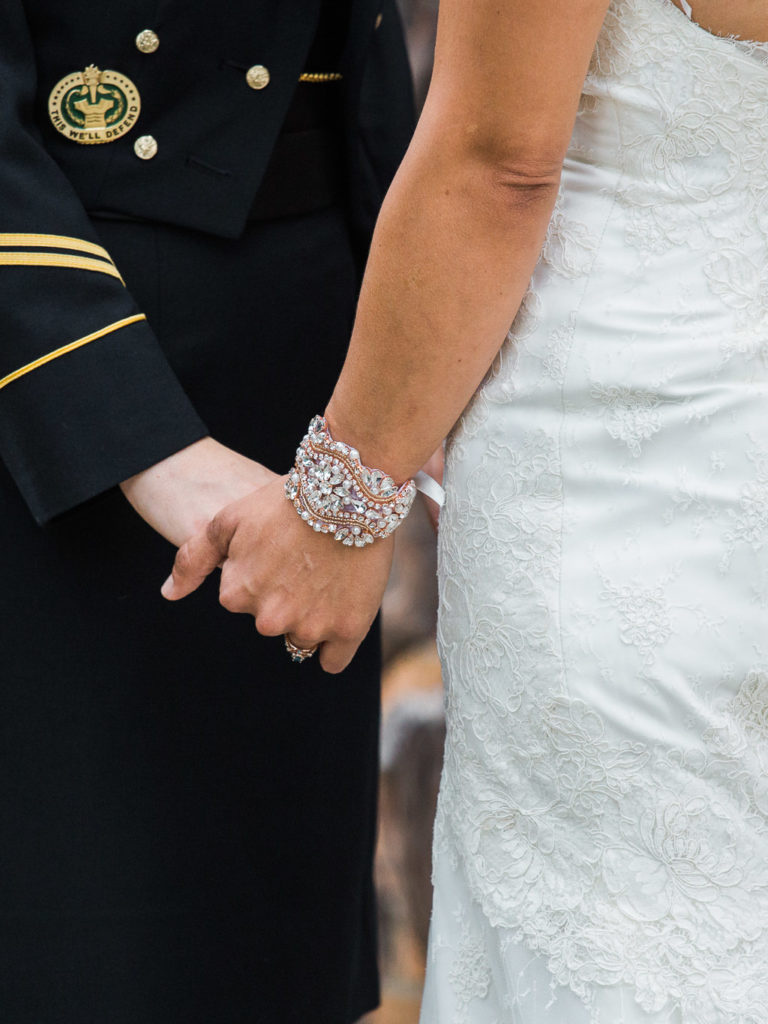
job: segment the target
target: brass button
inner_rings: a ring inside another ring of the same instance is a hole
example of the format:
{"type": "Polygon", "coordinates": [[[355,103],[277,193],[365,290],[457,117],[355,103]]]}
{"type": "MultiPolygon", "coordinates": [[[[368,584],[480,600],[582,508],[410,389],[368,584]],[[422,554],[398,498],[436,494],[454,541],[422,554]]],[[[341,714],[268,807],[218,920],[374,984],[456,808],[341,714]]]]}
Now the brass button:
{"type": "Polygon", "coordinates": [[[383,19],[383,13],[379,12],[376,17],[374,26],[375,30],[379,29],[382,23],[383,19]]]}
{"type": "Polygon", "coordinates": [[[246,80],[249,87],[255,90],[262,90],[270,83],[270,74],[268,69],[262,65],[254,65],[246,72],[246,80]]]}
{"type": "Polygon", "coordinates": [[[146,135],[137,138],[134,144],[134,152],[141,160],[148,160],[153,158],[156,154],[158,150],[158,145],[156,139],[150,135],[146,135]]]}
{"type": "Polygon", "coordinates": [[[136,36],[135,43],[138,50],[143,53],[147,54],[154,53],[158,48],[160,44],[159,38],[155,32],[150,29],[145,29],[136,36]]]}

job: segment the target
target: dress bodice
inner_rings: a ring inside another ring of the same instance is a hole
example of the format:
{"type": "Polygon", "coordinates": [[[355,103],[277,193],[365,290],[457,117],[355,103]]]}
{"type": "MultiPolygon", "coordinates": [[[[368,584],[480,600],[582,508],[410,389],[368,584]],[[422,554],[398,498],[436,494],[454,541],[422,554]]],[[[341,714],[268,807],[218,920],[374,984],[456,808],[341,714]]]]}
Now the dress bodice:
{"type": "Polygon", "coordinates": [[[627,223],[623,241],[643,260],[681,246],[701,254],[701,270],[711,289],[738,315],[741,327],[762,327],[768,312],[768,134],[768,45],[711,35],[689,19],[668,0],[616,0],[610,7],[591,62],[566,167],[565,188],[569,187],[576,165],[596,163],[613,168],[619,177],[615,200],[627,223]]]}

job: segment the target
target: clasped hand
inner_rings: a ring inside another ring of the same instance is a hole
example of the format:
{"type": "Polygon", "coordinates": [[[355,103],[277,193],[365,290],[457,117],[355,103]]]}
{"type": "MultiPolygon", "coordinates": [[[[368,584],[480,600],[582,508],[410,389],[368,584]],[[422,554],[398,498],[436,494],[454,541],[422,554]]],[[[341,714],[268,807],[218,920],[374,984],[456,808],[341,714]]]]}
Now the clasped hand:
{"type": "Polygon", "coordinates": [[[346,668],[369,629],[380,605],[391,566],[394,542],[391,537],[360,549],[335,542],[331,536],[314,532],[298,516],[284,494],[284,477],[272,477],[271,481],[225,507],[178,549],[172,572],[161,591],[168,600],[178,600],[193,592],[213,570],[221,566],[220,602],[228,611],[253,615],[258,632],[268,637],[289,634],[293,643],[303,648],[320,647],[318,655],[323,670],[334,674],[346,668]]]}

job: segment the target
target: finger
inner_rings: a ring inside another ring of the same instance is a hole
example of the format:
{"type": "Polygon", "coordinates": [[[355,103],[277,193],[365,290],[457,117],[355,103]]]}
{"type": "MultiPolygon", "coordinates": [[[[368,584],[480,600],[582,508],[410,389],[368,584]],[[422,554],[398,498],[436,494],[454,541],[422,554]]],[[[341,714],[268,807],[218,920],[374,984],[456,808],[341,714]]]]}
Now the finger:
{"type": "Polygon", "coordinates": [[[318,652],[322,649],[322,641],[311,641],[306,638],[298,642],[292,633],[285,633],[283,639],[287,656],[295,662],[300,663],[312,658],[314,656],[318,656],[318,652]]]}
{"type": "Polygon", "coordinates": [[[221,565],[221,574],[219,586],[219,603],[225,610],[237,614],[256,614],[254,599],[247,589],[242,584],[242,574],[239,567],[230,559],[226,559],[221,565]]]}
{"type": "Polygon", "coordinates": [[[276,637],[281,636],[289,632],[290,617],[278,608],[274,608],[271,610],[265,610],[262,608],[254,613],[254,623],[257,631],[264,637],[276,637]]]}
{"type": "Polygon", "coordinates": [[[177,552],[171,574],[161,588],[162,595],[169,600],[178,600],[187,596],[194,591],[221,562],[226,556],[228,545],[223,543],[224,537],[220,528],[213,528],[214,520],[206,529],[190,538],[177,552]]]}
{"type": "Polygon", "coordinates": [[[311,636],[306,633],[302,634],[301,632],[286,631],[283,635],[285,639],[297,647],[303,650],[317,650],[323,642],[322,640],[311,636]]]}
{"type": "Polygon", "coordinates": [[[331,674],[337,674],[344,670],[352,660],[363,638],[352,641],[327,641],[323,643],[318,653],[319,660],[323,670],[331,674]]]}

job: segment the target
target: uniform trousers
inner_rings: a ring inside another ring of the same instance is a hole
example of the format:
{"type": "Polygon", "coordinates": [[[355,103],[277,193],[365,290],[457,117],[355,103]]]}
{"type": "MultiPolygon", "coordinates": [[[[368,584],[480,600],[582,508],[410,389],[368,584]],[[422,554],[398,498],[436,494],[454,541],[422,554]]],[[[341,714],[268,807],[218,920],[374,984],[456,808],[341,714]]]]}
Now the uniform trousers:
{"type": "MultiPolygon", "coordinates": [[[[379,644],[376,627],[347,672],[324,676],[315,660],[293,665],[279,640],[259,637],[250,616],[233,616],[218,605],[215,578],[179,604],[164,603],[158,590],[172,563],[174,549],[142,522],[117,490],[106,493],[43,528],[36,526],[4,469],[0,466],[0,518],[4,535],[0,608],[4,653],[0,678],[0,1017],[4,1024],[338,1024],[354,1020],[377,1003],[374,908],[371,874],[377,778],[379,644]]],[[[214,439],[286,472],[311,415],[324,409],[347,347],[359,277],[342,210],[331,208],[310,215],[249,224],[240,240],[230,241],[169,226],[94,218],[97,229],[214,439]]]]}

